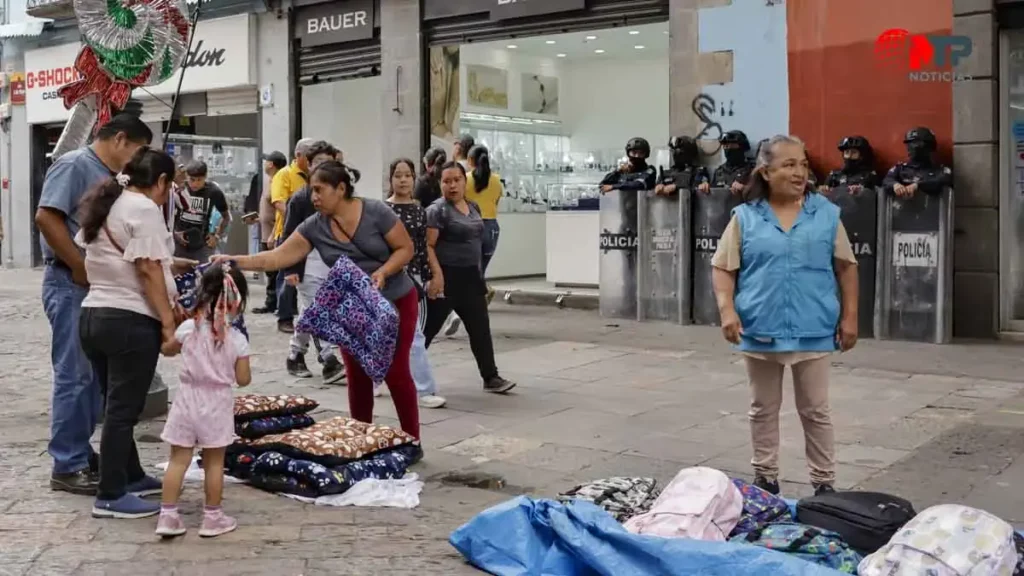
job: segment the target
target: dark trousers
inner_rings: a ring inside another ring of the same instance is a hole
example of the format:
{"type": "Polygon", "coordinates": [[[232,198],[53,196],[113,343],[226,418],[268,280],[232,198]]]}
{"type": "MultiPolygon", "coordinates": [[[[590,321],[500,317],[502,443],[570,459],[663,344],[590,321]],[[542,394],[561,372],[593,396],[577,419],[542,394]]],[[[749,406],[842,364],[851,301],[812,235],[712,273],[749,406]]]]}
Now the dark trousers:
{"type": "MultiPolygon", "coordinates": [[[[267,280],[266,295],[264,306],[267,310],[276,311],[277,309],[277,283],[278,271],[268,271],[264,273],[267,280]]],[[[273,247],[267,243],[261,243],[261,247],[265,251],[271,250],[273,247]]]]}
{"type": "MultiPolygon", "coordinates": [[[[276,275],[277,313],[278,322],[291,322],[298,313],[298,300],[296,287],[288,285],[284,281],[285,276],[284,271],[279,271],[276,275]]],[[[283,240],[277,244],[283,243],[283,240]]]]}
{"type": "Polygon", "coordinates": [[[489,220],[483,220],[484,226],[484,235],[482,245],[482,270],[485,275],[489,264],[495,254],[500,234],[500,227],[497,219],[489,220]]]}
{"type": "Polygon", "coordinates": [[[97,498],[101,500],[114,500],[123,496],[129,483],[137,482],[145,476],[134,439],[134,429],[145,406],[149,389],[155,373],[161,346],[161,326],[158,321],[148,316],[120,309],[82,307],[79,332],[83,350],[90,361],[99,381],[102,394],[105,399],[104,416],[100,445],[100,480],[97,498]]]}
{"type": "Polygon", "coordinates": [[[429,300],[427,306],[427,319],[424,333],[427,348],[442,328],[449,314],[454,311],[462,321],[469,336],[470,345],[481,376],[485,381],[497,375],[498,371],[495,363],[486,296],[487,290],[480,270],[475,267],[443,267],[445,297],[429,300]]]}

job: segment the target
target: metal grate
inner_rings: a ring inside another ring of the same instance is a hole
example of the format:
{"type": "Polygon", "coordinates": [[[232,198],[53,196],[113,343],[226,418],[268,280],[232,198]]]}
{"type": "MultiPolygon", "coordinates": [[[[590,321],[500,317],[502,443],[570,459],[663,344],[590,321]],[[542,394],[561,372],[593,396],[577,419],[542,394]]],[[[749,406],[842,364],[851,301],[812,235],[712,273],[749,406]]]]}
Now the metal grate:
{"type": "Polygon", "coordinates": [[[669,20],[669,0],[591,0],[587,12],[566,12],[509,21],[490,21],[488,13],[443,19],[425,23],[424,32],[430,45],[447,45],[490,41],[555,33],[565,33],[662,22],[669,20]]]}
{"type": "Polygon", "coordinates": [[[298,55],[298,85],[306,85],[343,80],[347,79],[380,75],[381,57],[381,50],[379,37],[365,41],[300,49],[298,55]]]}

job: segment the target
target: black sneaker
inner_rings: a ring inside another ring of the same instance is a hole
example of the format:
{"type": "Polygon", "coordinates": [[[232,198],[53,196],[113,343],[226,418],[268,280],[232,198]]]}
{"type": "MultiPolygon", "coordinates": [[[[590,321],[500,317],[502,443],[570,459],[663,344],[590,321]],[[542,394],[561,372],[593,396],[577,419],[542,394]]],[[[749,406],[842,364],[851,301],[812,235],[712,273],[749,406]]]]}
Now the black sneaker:
{"type": "Polygon", "coordinates": [[[252,309],[251,313],[259,315],[273,314],[276,313],[276,309],[267,307],[259,307],[252,309]]]}
{"type": "Polygon", "coordinates": [[[324,363],[322,374],[323,374],[323,384],[333,384],[338,383],[346,378],[345,368],[341,362],[339,362],[337,358],[332,356],[327,359],[324,363]]]}
{"type": "Polygon", "coordinates": [[[283,333],[290,334],[294,334],[294,326],[293,321],[289,320],[279,320],[278,323],[278,331],[283,333]]]}
{"type": "Polygon", "coordinates": [[[516,387],[516,383],[513,382],[496,375],[490,378],[485,382],[483,387],[486,392],[498,394],[504,394],[516,387]]]}
{"type": "Polygon", "coordinates": [[[62,491],[78,495],[94,496],[97,493],[98,483],[96,479],[87,468],[74,473],[66,474],[51,474],[50,487],[52,491],[62,491]]]}
{"type": "Polygon", "coordinates": [[[761,476],[756,476],[753,485],[773,495],[779,495],[780,491],[780,487],[777,480],[770,480],[761,476]]]}
{"type": "Polygon", "coordinates": [[[300,378],[310,378],[313,376],[306,364],[304,359],[304,355],[300,354],[293,358],[289,358],[286,363],[286,367],[289,374],[292,376],[300,378]]]}
{"type": "Polygon", "coordinates": [[[824,494],[835,493],[836,491],[832,484],[812,484],[816,496],[824,494]]]}

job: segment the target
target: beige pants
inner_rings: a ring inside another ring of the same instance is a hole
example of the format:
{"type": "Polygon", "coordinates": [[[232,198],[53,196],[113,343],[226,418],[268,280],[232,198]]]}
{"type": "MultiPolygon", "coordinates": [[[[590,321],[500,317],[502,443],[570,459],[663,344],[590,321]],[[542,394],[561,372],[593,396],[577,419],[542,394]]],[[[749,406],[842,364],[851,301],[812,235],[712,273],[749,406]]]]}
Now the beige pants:
{"type": "MultiPolygon", "coordinates": [[[[835,479],[835,458],[834,435],[828,396],[830,367],[829,356],[795,362],[791,366],[794,385],[795,402],[804,432],[806,457],[810,470],[811,482],[817,484],[832,484],[835,479]]],[[[754,455],[751,462],[757,475],[770,479],[778,478],[778,457],[780,445],[780,422],[779,417],[783,396],[783,378],[786,364],[774,359],[764,359],[747,356],[745,360],[751,389],[751,404],[749,417],[754,455]]]]}

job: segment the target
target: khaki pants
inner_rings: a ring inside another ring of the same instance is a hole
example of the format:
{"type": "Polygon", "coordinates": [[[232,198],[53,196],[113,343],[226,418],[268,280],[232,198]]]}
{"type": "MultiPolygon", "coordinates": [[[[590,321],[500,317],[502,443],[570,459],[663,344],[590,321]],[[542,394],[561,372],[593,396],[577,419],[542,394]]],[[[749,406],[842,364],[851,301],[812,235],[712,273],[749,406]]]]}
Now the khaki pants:
{"type": "MultiPolygon", "coordinates": [[[[811,482],[815,484],[832,484],[835,479],[835,459],[834,434],[828,397],[830,365],[829,356],[795,362],[791,366],[794,386],[795,402],[804,432],[806,459],[810,469],[811,482]]],[[[751,404],[749,417],[754,455],[751,462],[756,474],[772,480],[778,478],[778,457],[780,445],[780,424],[779,417],[783,395],[783,380],[785,364],[778,360],[747,356],[745,360],[751,389],[751,404]]]]}

